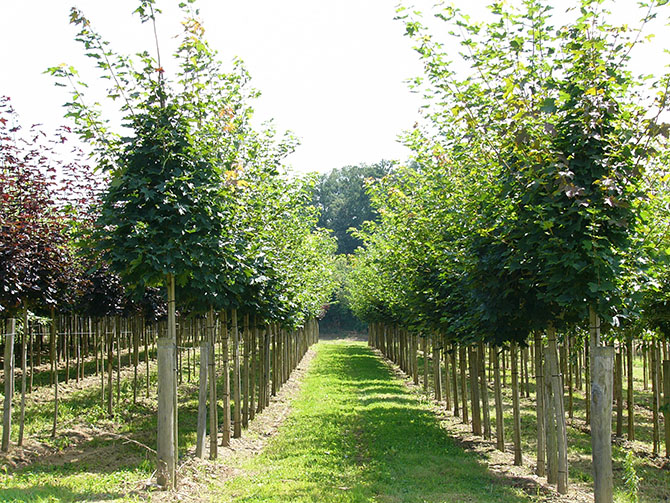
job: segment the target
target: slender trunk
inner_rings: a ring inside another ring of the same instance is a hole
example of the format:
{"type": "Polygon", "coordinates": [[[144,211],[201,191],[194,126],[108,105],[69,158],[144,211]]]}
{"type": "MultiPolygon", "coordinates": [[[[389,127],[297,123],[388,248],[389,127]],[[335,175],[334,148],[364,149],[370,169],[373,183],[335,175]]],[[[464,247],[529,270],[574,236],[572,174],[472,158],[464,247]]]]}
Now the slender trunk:
{"type": "Polygon", "coordinates": [[[113,415],[113,349],[114,337],[116,330],[116,325],[117,319],[113,316],[112,332],[106,334],[107,348],[107,395],[107,412],[110,419],[113,415]]]}
{"type": "Polygon", "coordinates": [[[195,456],[204,460],[204,449],[206,432],[207,414],[207,409],[206,405],[207,397],[207,361],[209,353],[206,342],[203,340],[200,345],[200,360],[199,383],[198,408],[196,438],[196,449],[195,456]]]}
{"type": "Polygon", "coordinates": [[[222,335],[222,352],[223,364],[222,368],[223,374],[223,419],[222,446],[230,446],[231,426],[230,389],[230,375],[229,352],[229,333],[227,323],[226,311],[222,311],[220,315],[222,335]]]}
{"type": "Polygon", "coordinates": [[[50,350],[52,365],[54,392],[54,409],[53,422],[51,435],[52,439],[56,437],[58,414],[59,397],[58,396],[58,372],[56,340],[57,332],[55,308],[51,307],[51,319],[50,350]]]}
{"type": "Polygon", "coordinates": [[[415,333],[411,337],[411,348],[412,368],[413,384],[419,386],[418,358],[418,337],[415,333]]]}
{"type": "Polygon", "coordinates": [[[556,427],[558,458],[558,472],[557,489],[560,494],[566,494],[568,489],[567,439],[563,395],[563,385],[558,366],[558,359],[555,329],[551,325],[547,331],[548,335],[547,357],[550,365],[552,390],[556,420],[556,427]]]}
{"type": "Polygon", "coordinates": [[[513,431],[514,453],[514,465],[518,466],[522,466],[521,433],[519,397],[519,393],[518,358],[518,347],[516,342],[511,343],[511,351],[510,355],[511,365],[512,389],[513,401],[513,431]]]}
{"type": "Polygon", "coordinates": [[[422,350],[423,372],[423,384],[424,392],[428,392],[428,371],[427,348],[427,336],[423,335],[422,338],[422,350]]]}
{"type": "Polygon", "coordinates": [[[536,412],[537,434],[537,454],[536,463],[538,476],[543,477],[546,475],[546,467],[545,463],[546,449],[545,421],[544,408],[544,368],[542,356],[542,339],[539,332],[535,332],[534,338],[535,344],[534,344],[536,380],[536,412]]]}
{"type": "Polygon", "coordinates": [[[446,341],[443,346],[444,364],[444,384],[445,406],[446,411],[451,409],[451,399],[449,373],[449,355],[447,350],[446,341]]]}
{"type": "Polygon", "coordinates": [[[23,331],[21,349],[21,370],[22,372],[21,387],[20,416],[19,423],[19,433],[17,445],[22,447],[23,443],[25,418],[25,405],[26,387],[27,381],[26,377],[27,365],[27,337],[29,337],[28,314],[28,310],[24,303],[23,316],[23,331]]]}
{"type": "Polygon", "coordinates": [[[659,408],[660,404],[659,381],[659,370],[657,344],[657,340],[652,341],[649,349],[651,360],[650,368],[652,391],[652,406],[653,436],[653,446],[652,451],[655,456],[658,456],[660,452],[660,421],[659,408]]]}
{"type": "Polygon", "coordinates": [[[492,345],[490,355],[493,360],[494,384],[494,394],[496,418],[496,448],[502,452],[505,452],[505,439],[504,428],[503,411],[501,385],[500,372],[500,361],[498,351],[496,347],[492,345]]]}
{"type": "Polygon", "coordinates": [[[626,343],[627,353],[627,415],[628,413],[627,422],[628,425],[627,432],[628,441],[635,441],[634,413],[633,376],[633,357],[634,359],[632,336],[629,336],[626,343]]]}
{"type": "Polygon", "coordinates": [[[456,352],[456,347],[453,343],[450,353],[452,372],[451,376],[452,378],[453,402],[454,407],[453,412],[455,417],[459,417],[460,412],[459,409],[459,402],[458,379],[457,373],[456,352]]]}
{"type": "Polygon", "coordinates": [[[233,347],[233,382],[234,404],[233,429],[233,438],[241,438],[241,395],[240,391],[241,381],[239,347],[239,333],[237,317],[237,310],[233,308],[232,315],[233,347]]]}
{"type": "Polygon", "coordinates": [[[439,402],[442,398],[441,382],[442,380],[441,376],[440,355],[440,350],[437,339],[437,335],[433,335],[432,342],[432,350],[433,376],[434,386],[435,400],[439,402]]]}
{"type": "Polygon", "coordinates": [[[670,459],[670,360],[663,360],[664,396],[663,406],[664,416],[665,450],[665,457],[670,459]]]}
{"type": "Polygon", "coordinates": [[[115,334],[117,357],[116,385],[116,399],[117,407],[120,403],[120,373],[122,364],[121,355],[121,319],[117,317],[115,334]]]}
{"type": "Polygon", "coordinates": [[[459,346],[460,379],[461,383],[462,407],[462,420],[463,424],[468,424],[469,420],[468,415],[467,383],[466,372],[466,348],[463,346],[459,346]]]}
{"type": "Polygon", "coordinates": [[[483,422],[483,434],[485,439],[490,440],[491,438],[491,426],[489,404],[488,389],[486,377],[485,358],[485,347],[483,342],[480,342],[478,348],[477,357],[478,355],[478,366],[482,414],[483,422]]]}
{"type": "Polygon", "coordinates": [[[175,384],[175,356],[176,334],[175,291],[174,276],[170,273],[167,277],[168,323],[166,336],[158,338],[158,405],[157,428],[157,484],[165,489],[176,487],[176,458],[177,454],[175,438],[176,428],[175,420],[176,412],[174,396],[175,384]]]}
{"type": "MultiPolygon", "coordinates": [[[[14,390],[14,349],[15,331],[16,323],[14,318],[10,318],[6,323],[4,357],[4,396],[3,419],[3,426],[2,443],[1,448],[3,452],[8,452],[10,443],[12,416],[12,405],[14,390]]],[[[51,343],[53,347],[53,337],[51,343]]]]}
{"type": "Polygon", "coordinates": [[[250,362],[249,366],[250,370],[249,387],[250,385],[249,410],[249,420],[253,420],[255,416],[255,403],[256,397],[255,395],[258,375],[257,368],[257,353],[256,348],[258,336],[258,321],[256,315],[254,315],[251,337],[250,358],[250,362]]]}
{"type": "Polygon", "coordinates": [[[207,317],[207,349],[209,353],[207,360],[209,387],[209,412],[210,434],[210,451],[209,455],[210,461],[218,457],[217,443],[218,429],[217,404],[216,386],[215,347],[215,321],[213,308],[210,307],[207,317]]]}
{"type": "Polygon", "coordinates": [[[545,355],[544,362],[544,399],[545,413],[544,420],[546,436],[546,449],[547,461],[546,465],[547,473],[547,484],[556,484],[558,480],[558,456],[556,419],[555,408],[555,402],[552,389],[552,371],[550,363],[549,348],[545,346],[544,351],[545,355]]]}
{"type": "Polygon", "coordinates": [[[242,420],[242,424],[243,428],[247,428],[249,419],[249,394],[250,376],[249,357],[250,335],[250,329],[249,322],[250,318],[249,314],[245,314],[244,319],[244,329],[243,352],[243,365],[242,388],[243,397],[242,420]]]}
{"type": "Polygon", "coordinates": [[[482,435],[481,415],[478,379],[478,361],[474,347],[468,347],[469,371],[472,414],[472,432],[476,435],[482,435]]]}
{"type": "Polygon", "coordinates": [[[623,362],[622,348],[621,345],[616,353],[615,372],[615,395],[617,411],[616,430],[616,437],[621,439],[623,428],[623,395],[622,391],[623,371],[623,362]]]}

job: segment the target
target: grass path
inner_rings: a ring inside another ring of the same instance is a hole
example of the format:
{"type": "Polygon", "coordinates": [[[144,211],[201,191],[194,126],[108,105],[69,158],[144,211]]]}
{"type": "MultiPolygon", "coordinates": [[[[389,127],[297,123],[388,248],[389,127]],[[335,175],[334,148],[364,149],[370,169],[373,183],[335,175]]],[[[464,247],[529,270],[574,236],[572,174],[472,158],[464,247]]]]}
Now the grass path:
{"type": "Polygon", "coordinates": [[[426,404],[421,403],[364,344],[348,342],[321,342],[316,348],[317,354],[305,379],[300,395],[293,403],[293,412],[260,456],[240,462],[240,475],[226,482],[212,482],[213,501],[258,502],[500,502],[527,501],[526,497],[493,477],[473,453],[465,452],[450,439],[426,404]]]}

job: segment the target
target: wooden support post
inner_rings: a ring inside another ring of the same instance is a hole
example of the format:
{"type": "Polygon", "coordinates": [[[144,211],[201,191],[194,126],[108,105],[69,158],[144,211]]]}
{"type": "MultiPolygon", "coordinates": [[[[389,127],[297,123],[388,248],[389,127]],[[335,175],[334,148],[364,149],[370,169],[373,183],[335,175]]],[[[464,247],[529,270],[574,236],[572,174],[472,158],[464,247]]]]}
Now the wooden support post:
{"type": "Polygon", "coordinates": [[[4,395],[3,422],[2,443],[1,448],[3,452],[8,452],[10,443],[12,411],[12,403],[14,391],[14,352],[15,330],[16,323],[14,318],[10,318],[6,323],[4,357],[4,395]]]}
{"type": "Polygon", "coordinates": [[[168,275],[167,287],[168,293],[168,328],[166,336],[158,338],[158,380],[157,457],[158,461],[157,472],[157,482],[160,487],[167,489],[176,486],[175,418],[174,392],[176,331],[175,304],[175,292],[174,279],[173,275],[168,275]]]}
{"type": "Polygon", "coordinates": [[[611,435],[613,376],[613,367],[614,347],[592,347],[591,362],[591,374],[592,378],[591,391],[591,437],[593,461],[594,487],[594,503],[611,503],[613,499],[613,485],[611,435]]]}
{"type": "Polygon", "coordinates": [[[199,382],[198,409],[196,436],[196,457],[204,459],[204,448],[206,431],[207,411],[206,403],[207,397],[207,361],[209,353],[206,341],[202,341],[200,345],[200,359],[199,382]]]}
{"type": "Polygon", "coordinates": [[[664,399],[663,404],[664,422],[665,444],[665,454],[666,458],[670,458],[670,360],[663,360],[664,399]]]}

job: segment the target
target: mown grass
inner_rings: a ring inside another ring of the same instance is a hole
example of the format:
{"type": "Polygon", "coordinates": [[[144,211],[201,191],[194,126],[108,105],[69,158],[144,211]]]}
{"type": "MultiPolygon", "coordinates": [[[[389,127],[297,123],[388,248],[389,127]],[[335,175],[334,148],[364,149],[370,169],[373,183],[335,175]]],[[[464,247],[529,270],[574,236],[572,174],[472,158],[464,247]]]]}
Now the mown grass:
{"type": "Polygon", "coordinates": [[[393,377],[386,366],[362,343],[342,342],[321,342],[298,399],[294,400],[292,414],[262,454],[243,463],[240,467],[242,474],[223,484],[214,481],[215,501],[256,502],[452,502],[460,501],[497,502],[528,501],[527,497],[493,477],[475,454],[465,452],[450,439],[428,407],[408,391],[402,383],[393,377]]]}

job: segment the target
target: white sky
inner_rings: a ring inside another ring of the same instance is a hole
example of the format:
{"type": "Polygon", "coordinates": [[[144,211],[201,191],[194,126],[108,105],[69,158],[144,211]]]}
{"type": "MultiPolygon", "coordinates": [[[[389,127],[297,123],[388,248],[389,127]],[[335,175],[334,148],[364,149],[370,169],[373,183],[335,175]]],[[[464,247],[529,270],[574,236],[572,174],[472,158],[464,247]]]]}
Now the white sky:
{"type": "MultiPolygon", "coordinates": [[[[237,55],[244,60],[253,78],[253,85],[264,94],[255,104],[258,118],[274,119],[279,130],[290,129],[301,139],[301,146],[287,161],[297,172],[326,171],[349,164],[377,162],[382,159],[405,159],[410,153],[397,142],[397,136],[417,120],[420,100],[408,90],[404,80],[420,74],[421,66],[401,23],[393,20],[396,0],[199,0],[207,38],[225,64],[237,55]]],[[[131,14],[138,4],[136,0],[0,0],[0,93],[10,96],[23,124],[43,123],[49,128],[66,123],[61,105],[69,98],[66,90],[54,87],[52,78],[41,73],[47,68],[64,62],[79,67],[88,83],[100,82],[74,39],[75,28],[69,24],[69,9],[73,4],[82,9],[93,25],[118,53],[131,53],[154,49],[150,27],[131,14]]],[[[158,3],[164,11],[158,25],[163,60],[172,52],[175,42],[171,37],[180,33],[178,0],[164,0],[158,3]]],[[[670,28],[655,29],[658,47],[670,48],[670,28]]],[[[466,10],[477,13],[486,2],[482,0],[456,1],[466,10]]],[[[434,0],[413,0],[413,4],[428,12],[434,0]]],[[[647,52],[647,65],[656,65],[657,72],[662,73],[657,56],[647,52]]],[[[617,7],[625,9],[636,5],[636,0],[617,0],[617,7]]]]}

